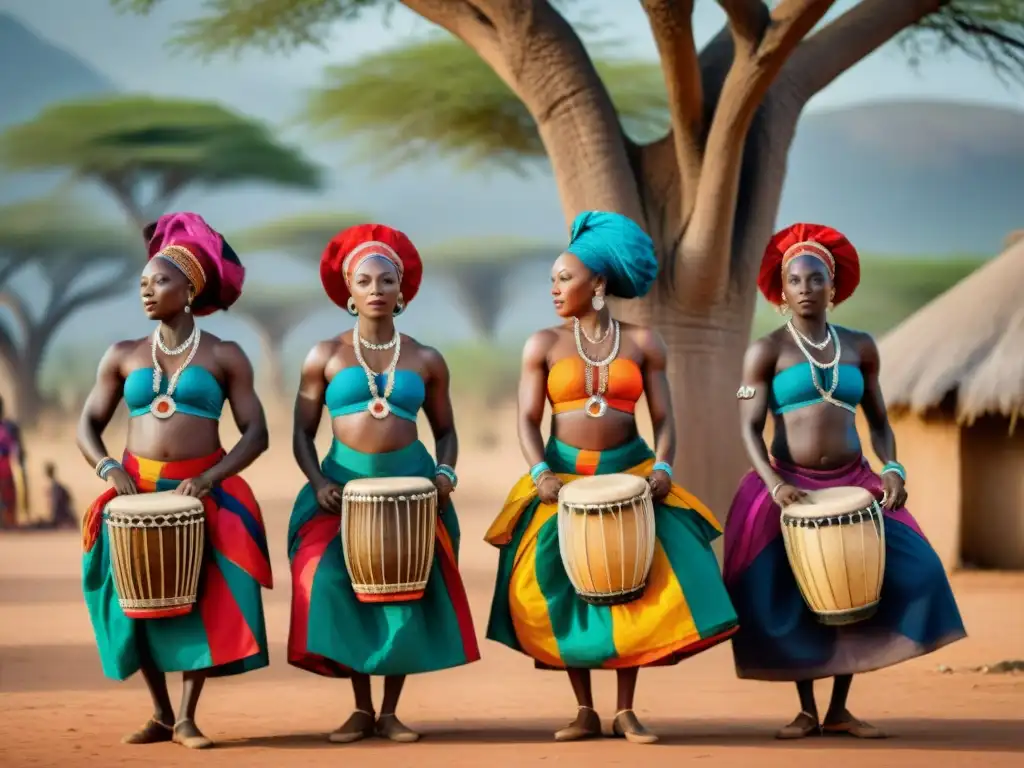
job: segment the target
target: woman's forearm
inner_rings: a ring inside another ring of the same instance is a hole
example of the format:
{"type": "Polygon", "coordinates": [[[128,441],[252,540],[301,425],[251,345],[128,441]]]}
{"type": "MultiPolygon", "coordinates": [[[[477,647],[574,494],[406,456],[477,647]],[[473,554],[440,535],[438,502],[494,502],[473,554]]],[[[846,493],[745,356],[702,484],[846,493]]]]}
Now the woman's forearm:
{"type": "Polygon", "coordinates": [[[767,447],[762,433],[755,432],[751,427],[745,427],[743,431],[743,440],[748,456],[755,471],[770,489],[774,489],[777,485],[783,481],[772,465],[767,447]]]}
{"type": "Polygon", "coordinates": [[[529,466],[532,467],[545,461],[545,446],[539,425],[527,419],[520,420],[518,432],[521,450],[529,466]]]}
{"type": "Polygon", "coordinates": [[[446,465],[454,469],[458,458],[458,440],[456,431],[453,428],[439,435],[435,435],[435,440],[436,460],[438,465],[446,465]]]}
{"type": "Polygon", "coordinates": [[[671,419],[666,418],[661,420],[653,425],[654,433],[656,461],[667,463],[670,467],[674,462],[676,450],[676,444],[674,424],[671,419]]]}
{"type": "Polygon", "coordinates": [[[245,430],[236,444],[219,462],[204,473],[214,484],[222,482],[227,478],[239,474],[248,467],[267,450],[269,443],[269,434],[265,425],[253,425],[245,430]]]}
{"type": "Polygon", "coordinates": [[[314,489],[318,489],[332,482],[322,472],[317,454],[314,437],[301,430],[297,430],[293,436],[293,454],[300,469],[314,489]]]}

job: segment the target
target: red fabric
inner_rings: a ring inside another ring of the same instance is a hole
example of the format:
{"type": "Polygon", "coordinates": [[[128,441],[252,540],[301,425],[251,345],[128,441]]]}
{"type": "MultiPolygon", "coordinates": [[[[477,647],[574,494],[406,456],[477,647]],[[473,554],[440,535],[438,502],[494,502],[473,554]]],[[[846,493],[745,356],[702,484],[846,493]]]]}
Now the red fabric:
{"type": "Polygon", "coordinates": [[[241,295],[245,274],[245,270],[238,257],[220,233],[212,229],[198,213],[179,212],[161,216],[158,221],[146,228],[144,235],[147,239],[147,248],[150,260],[166,246],[175,245],[188,249],[202,266],[206,279],[206,284],[193,303],[192,311],[195,315],[202,316],[228,309],[241,295]]]}
{"type": "Polygon", "coordinates": [[[797,223],[775,234],[771,239],[764,253],[758,278],[758,287],[769,302],[778,307],[783,303],[782,281],[783,257],[789,249],[801,242],[814,242],[826,248],[831,254],[834,260],[833,284],[835,289],[834,304],[838,305],[853,294],[860,281],[859,258],[856,249],[844,235],[831,227],[810,223],[797,223]]]}
{"type": "Polygon", "coordinates": [[[403,300],[407,305],[416,296],[422,280],[423,266],[420,255],[410,239],[402,232],[382,224],[364,224],[348,228],[337,234],[328,244],[321,258],[320,269],[321,280],[328,297],[339,306],[345,308],[351,295],[348,285],[350,275],[342,273],[346,267],[350,271],[356,268],[364,255],[377,252],[390,259],[390,254],[369,248],[345,266],[346,257],[358,246],[373,241],[384,243],[399,257],[403,270],[400,288],[403,300]]]}

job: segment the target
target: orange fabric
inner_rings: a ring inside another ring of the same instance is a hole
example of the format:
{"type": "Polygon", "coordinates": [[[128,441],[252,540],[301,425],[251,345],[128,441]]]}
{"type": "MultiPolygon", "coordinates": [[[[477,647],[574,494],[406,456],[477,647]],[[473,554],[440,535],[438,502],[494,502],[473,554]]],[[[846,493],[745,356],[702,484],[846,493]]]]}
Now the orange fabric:
{"type": "MultiPolygon", "coordinates": [[[[547,393],[552,405],[553,412],[557,414],[572,410],[582,409],[587,399],[585,375],[586,367],[584,361],[577,356],[560,359],[549,370],[547,385],[547,393]]],[[[607,390],[603,394],[610,408],[633,414],[637,402],[644,393],[643,375],[640,368],[633,360],[618,358],[609,365],[607,390]]],[[[598,373],[595,369],[594,376],[595,392],[598,381],[598,373]]]]}

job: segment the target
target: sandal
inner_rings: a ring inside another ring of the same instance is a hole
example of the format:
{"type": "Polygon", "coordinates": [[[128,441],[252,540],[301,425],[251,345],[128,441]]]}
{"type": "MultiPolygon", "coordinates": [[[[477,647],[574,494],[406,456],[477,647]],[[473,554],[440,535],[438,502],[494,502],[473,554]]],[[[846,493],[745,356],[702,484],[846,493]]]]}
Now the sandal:
{"type": "Polygon", "coordinates": [[[578,709],[578,714],[575,720],[555,733],[554,736],[555,740],[560,742],[575,741],[597,738],[602,735],[600,718],[592,707],[580,705],[578,709]]]}
{"type": "Polygon", "coordinates": [[[151,718],[138,730],[121,738],[121,743],[136,745],[141,744],[164,743],[172,741],[173,735],[173,726],[163,723],[155,718],[151,718]]]}
{"type": "Polygon", "coordinates": [[[618,738],[625,738],[627,742],[638,744],[650,744],[658,742],[658,736],[644,728],[631,708],[616,713],[613,723],[613,735],[618,738]]]}
{"type": "Polygon", "coordinates": [[[826,735],[846,735],[861,739],[882,739],[887,738],[887,734],[880,729],[868,723],[849,716],[849,719],[842,722],[828,723],[826,717],[826,723],[821,726],[822,733],[826,735]]]}
{"type": "Polygon", "coordinates": [[[328,739],[331,743],[344,744],[356,742],[374,736],[374,713],[363,710],[356,709],[344,724],[328,735],[328,739]],[[356,725],[361,718],[366,722],[360,727],[356,725]]]}
{"type": "Polygon", "coordinates": [[[795,719],[789,724],[779,730],[776,734],[776,739],[787,740],[801,739],[812,736],[817,736],[821,734],[821,728],[817,716],[805,711],[801,711],[795,719]]]}
{"type": "Polygon", "coordinates": [[[214,743],[200,731],[191,718],[185,718],[175,723],[173,731],[173,742],[189,749],[207,749],[213,747],[214,743]],[[190,725],[195,732],[191,735],[182,735],[178,730],[186,725],[190,725]]]}
{"type": "Polygon", "coordinates": [[[420,735],[403,724],[397,717],[395,713],[389,713],[387,714],[381,714],[376,725],[376,735],[398,743],[412,743],[420,740],[420,735]]]}

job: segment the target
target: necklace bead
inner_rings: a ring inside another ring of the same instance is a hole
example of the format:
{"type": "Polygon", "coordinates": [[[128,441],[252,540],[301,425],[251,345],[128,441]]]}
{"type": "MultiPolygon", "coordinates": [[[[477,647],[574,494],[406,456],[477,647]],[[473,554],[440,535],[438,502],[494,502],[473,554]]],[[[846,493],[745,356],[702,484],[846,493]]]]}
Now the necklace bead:
{"type": "Polygon", "coordinates": [[[353,329],[353,347],[356,358],[365,373],[371,398],[367,407],[371,415],[379,419],[386,418],[390,413],[390,407],[387,401],[393,390],[395,382],[395,374],[401,351],[400,335],[396,328],[394,336],[389,345],[394,347],[395,351],[390,363],[385,371],[386,379],[385,389],[382,397],[376,382],[376,373],[368,365],[363,357],[361,349],[363,343],[358,331],[358,324],[353,329]]]}

